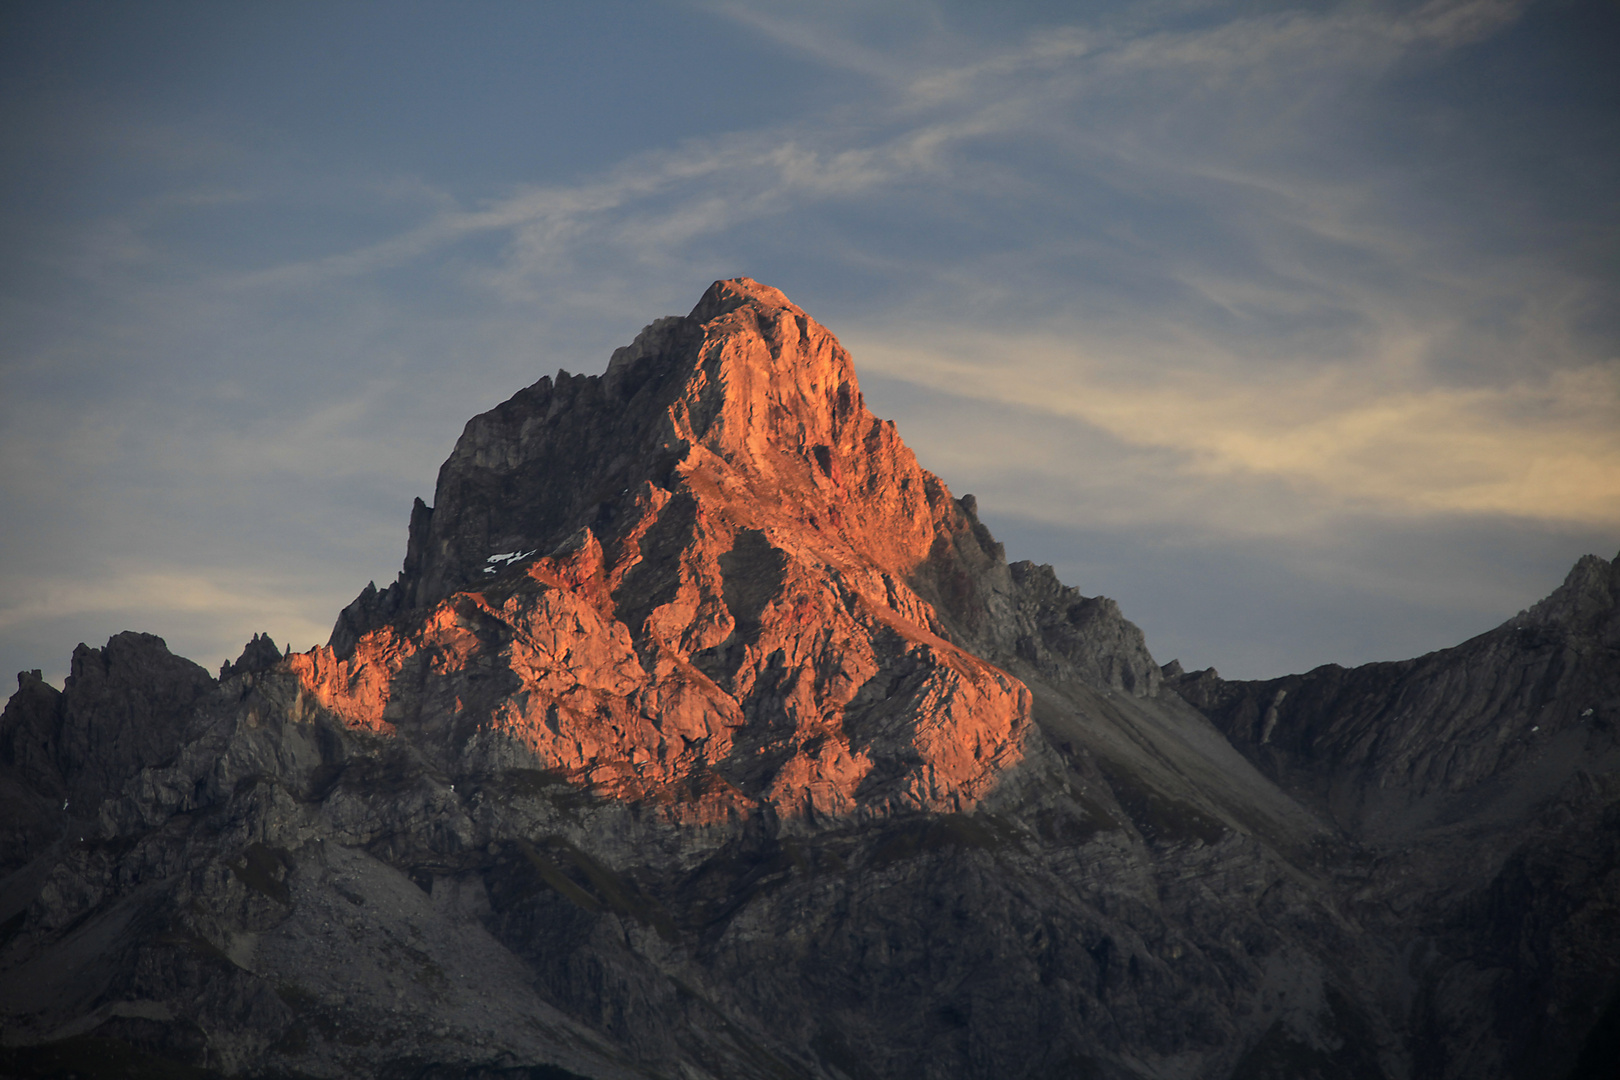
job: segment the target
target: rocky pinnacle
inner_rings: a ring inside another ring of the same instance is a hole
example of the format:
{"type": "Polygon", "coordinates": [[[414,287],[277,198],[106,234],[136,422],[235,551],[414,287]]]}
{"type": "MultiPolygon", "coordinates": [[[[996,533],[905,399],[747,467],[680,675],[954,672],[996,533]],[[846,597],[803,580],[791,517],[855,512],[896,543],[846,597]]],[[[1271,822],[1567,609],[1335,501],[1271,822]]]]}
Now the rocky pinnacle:
{"type": "Polygon", "coordinates": [[[1610,1077],[1620,1052],[1620,563],[1584,558],[1554,595],[1485,635],[1419,659],[1243,683],[1156,662],[1115,602],[1062,584],[1049,566],[1007,561],[967,494],[957,499],[864,404],[849,353],[776,289],[737,278],[713,284],[689,315],[655,320],[597,376],[548,375],[470,422],[440,472],[432,505],[415,503],[400,577],[345,607],[326,646],[287,656],[260,634],[216,678],[140,632],[77,648],[62,691],[26,671],[0,718],[0,1076],[370,1077],[421,1080],[959,1080],[1242,1080],[1610,1077]]]}

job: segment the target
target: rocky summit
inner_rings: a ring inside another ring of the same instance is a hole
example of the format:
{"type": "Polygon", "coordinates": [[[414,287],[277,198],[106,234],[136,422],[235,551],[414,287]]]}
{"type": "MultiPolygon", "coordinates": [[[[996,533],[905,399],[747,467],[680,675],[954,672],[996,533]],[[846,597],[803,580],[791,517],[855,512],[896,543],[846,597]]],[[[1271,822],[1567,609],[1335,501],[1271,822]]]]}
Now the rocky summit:
{"type": "Polygon", "coordinates": [[[1620,560],[1583,559],[1553,596],[1478,639],[1414,660],[1241,683],[1157,663],[1115,603],[1060,584],[1050,567],[1008,562],[966,496],[956,499],[865,406],[850,359],[832,335],[774,289],[743,278],[713,285],[689,315],[654,321],[598,375],[545,377],[470,423],[440,473],[433,506],[415,504],[400,578],[345,607],[326,646],[290,656],[259,636],[216,678],[149,635],[127,633],[76,651],[62,692],[24,672],[0,722],[0,1075],[855,1080],[878,1078],[1589,1078],[1614,1076],[1620,1044],[1620,560]]]}

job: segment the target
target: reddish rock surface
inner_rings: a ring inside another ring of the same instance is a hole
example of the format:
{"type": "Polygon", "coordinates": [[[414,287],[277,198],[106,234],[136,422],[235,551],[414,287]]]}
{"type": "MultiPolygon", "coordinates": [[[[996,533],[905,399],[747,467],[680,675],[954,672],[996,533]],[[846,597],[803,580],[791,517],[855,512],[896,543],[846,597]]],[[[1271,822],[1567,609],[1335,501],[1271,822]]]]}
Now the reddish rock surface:
{"type": "Polygon", "coordinates": [[[417,501],[400,579],[349,604],[326,647],[288,657],[259,635],[215,679],[147,634],[78,649],[62,692],[26,672],[0,718],[0,1075],[163,1076],[857,1080],[991,1078],[1602,1077],[1620,1049],[1620,564],[1589,557],[1546,602],[1463,646],[1411,661],[1243,684],[1158,666],[1115,602],[1064,586],[1049,567],[1007,562],[967,496],[957,501],[864,406],[847,353],[776,290],[742,279],[715,283],[690,315],[655,321],[598,376],[546,377],[470,423],[439,476],[433,508],[417,501]]]}
{"type": "Polygon", "coordinates": [[[548,769],[623,798],[654,800],[679,819],[714,820],[766,801],[783,817],[885,813],[895,809],[971,811],[1006,767],[1021,760],[1030,731],[1031,694],[1018,679],[948,641],[952,625],[973,623],[977,570],[1001,556],[984,550],[971,516],[864,403],[849,356],[833,336],[775,289],[744,279],[715,283],[689,318],[655,322],[596,379],[548,378],[471,422],[442,472],[434,511],[415,515],[410,568],[385,601],[345,613],[330,647],[292,660],[312,695],[354,726],[387,734],[401,724],[444,725],[447,750],[548,769]],[[629,453],[592,452],[591,439],[630,425],[647,436],[629,453]],[[430,613],[403,623],[376,617],[391,605],[430,613]]]}

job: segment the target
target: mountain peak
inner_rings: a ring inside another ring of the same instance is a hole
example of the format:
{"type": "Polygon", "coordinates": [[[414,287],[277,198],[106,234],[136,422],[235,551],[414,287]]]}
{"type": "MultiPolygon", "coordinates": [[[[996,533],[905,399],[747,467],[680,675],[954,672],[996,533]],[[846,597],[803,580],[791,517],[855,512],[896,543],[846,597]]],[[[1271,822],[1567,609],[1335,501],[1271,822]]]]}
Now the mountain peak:
{"type": "Polygon", "coordinates": [[[829,541],[850,530],[843,513],[856,485],[869,495],[897,492],[904,518],[885,515],[887,526],[898,526],[905,553],[878,554],[898,541],[888,530],[857,538],[887,569],[907,571],[927,554],[936,516],[967,520],[937,479],[919,468],[888,423],[876,420],[865,407],[849,356],[833,336],[775,289],[741,277],[714,283],[688,316],[659,318],[613,356],[603,376],[547,376],[469,423],[440,474],[432,510],[421,504],[414,514],[406,563],[398,584],[340,618],[333,644],[347,645],[355,634],[483,580],[494,556],[548,551],[582,526],[610,534],[634,508],[646,484],[667,493],[689,485],[754,503],[754,518],[791,505],[790,519],[774,522],[784,532],[806,525],[829,541]]]}
{"type": "Polygon", "coordinates": [[[921,1046],[932,1076],[1406,1076],[1432,1062],[1461,1062],[1468,1075],[1558,1074],[1607,1056],[1616,949],[1611,897],[1620,756],[1616,565],[1589,557],[1526,619],[1428,657],[1245,684],[1158,666],[1115,602],[1064,586],[1050,566],[1007,562],[969,495],[956,499],[863,404],[848,353],[776,290],[739,278],[714,284],[690,315],[655,320],[598,375],[545,377],[471,422],[441,470],[433,507],[417,499],[400,580],[349,605],[326,647],[286,658],[261,634],[215,680],[150,635],[118,634],[102,650],[80,646],[62,692],[27,672],[0,717],[0,877],[2,1072],[41,1076],[87,1054],[153,1072],[466,1077],[529,1071],[548,1075],[850,1078],[915,1073],[921,1046]]]}
{"type": "Polygon", "coordinates": [[[658,319],[613,356],[604,375],[546,377],[471,421],[440,474],[433,508],[418,502],[401,579],[381,593],[369,588],[340,617],[329,648],[296,662],[317,699],[361,729],[390,732],[412,721],[394,686],[436,684],[427,697],[454,701],[463,719],[444,745],[448,754],[497,754],[485,764],[526,759],[626,798],[651,799],[701,819],[768,802],[782,816],[972,808],[1041,750],[1027,687],[1004,667],[1024,654],[1137,693],[1152,693],[1159,673],[1136,631],[1109,601],[1089,602],[1038,572],[1011,569],[968,498],[959,502],[865,406],[849,355],[829,332],[775,289],[745,278],[715,282],[688,316],[658,319]],[[999,618],[1025,602],[1024,620],[999,618]]]}
{"type": "Polygon", "coordinates": [[[1580,558],[1572,567],[1563,583],[1553,592],[1508,622],[1506,626],[1535,625],[1556,625],[1571,628],[1587,628],[1606,619],[1612,619],[1620,602],[1620,554],[1611,562],[1593,554],[1589,554],[1580,558]]]}
{"type": "Polygon", "coordinates": [[[742,277],[714,283],[688,316],[657,319],[614,355],[604,375],[545,378],[471,421],[440,473],[434,507],[417,502],[404,571],[387,591],[366,590],[339,618],[329,649],[300,664],[317,697],[364,729],[389,730],[402,720],[390,684],[425,662],[475,730],[521,745],[543,764],[631,797],[702,788],[700,816],[764,800],[786,815],[903,807],[971,808],[1007,779],[1006,769],[1040,752],[1027,688],[1008,664],[1151,695],[1160,675],[1138,632],[1108,600],[1089,600],[1058,583],[1048,567],[1010,567],[968,498],[958,501],[865,406],[849,355],[828,331],[776,290],[742,277]],[[479,686],[460,683],[482,663],[479,686]]]}
{"type": "Polygon", "coordinates": [[[746,305],[750,305],[761,311],[786,310],[796,315],[804,315],[803,311],[779,290],[747,277],[716,280],[708,289],[687,317],[701,323],[723,316],[746,305]]]}

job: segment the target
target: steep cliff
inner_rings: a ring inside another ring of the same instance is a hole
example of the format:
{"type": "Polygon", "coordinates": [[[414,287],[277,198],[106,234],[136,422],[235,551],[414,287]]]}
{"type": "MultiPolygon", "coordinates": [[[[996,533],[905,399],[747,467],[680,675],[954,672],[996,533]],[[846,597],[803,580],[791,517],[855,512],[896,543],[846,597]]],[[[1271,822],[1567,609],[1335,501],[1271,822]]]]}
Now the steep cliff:
{"type": "MultiPolygon", "coordinates": [[[[1503,674],[1499,697],[1452,707],[1450,661],[1254,685],[1160,670],[1115,603],[1063,586],[1048,567],[1008,562],[966,496],[958,501],[864,405],[848,353],[776,290],[741,279],[715,283],[689,315],[655,321],[596,378],[558,373],[472,420],[440,473],[433,506],[416,503],[400,579],[345,608],[326,647],[286,657],[260,636],[216,680],[143,634],[80,650],[61,693],[26,673],[1,719],[0,1070],[25,1075],[157,1073],[425,1077],[1267,1077],[1563,1075],[1604,1050],[1596,1010],[1614,989],[1616,818],[1611,705],[1581,697],[1613,683],[1613,599],[1555,598],[1525,620],[1581,628],[1557,675],[1503,674]],[[1585,732],[1580,768],[1535,769],[1533,755],[1455,749],[1460,732],[1483,735],[1533,683],[1554,739],[1585,732]],[[1523,1001],[1554,1019],[1511,1026],[1508,1004],[1523,1001]],[[1379,825],[1439,799],[1421,827],[1379,825]],[[1513,806],[1467,794],[1516,783],[1513,806]]],[[[1537,645],[1521,630],[1471,664],[1506,673],[1537,645]]]]}

